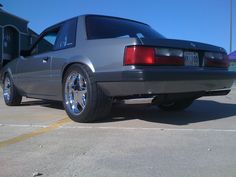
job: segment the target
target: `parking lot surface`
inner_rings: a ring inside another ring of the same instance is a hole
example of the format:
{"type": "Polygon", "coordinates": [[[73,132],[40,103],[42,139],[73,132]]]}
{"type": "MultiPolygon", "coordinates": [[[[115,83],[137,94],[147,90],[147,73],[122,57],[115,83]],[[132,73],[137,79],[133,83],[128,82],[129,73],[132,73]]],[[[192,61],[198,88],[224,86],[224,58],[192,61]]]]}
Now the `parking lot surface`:
{"type": "Polygon", "coordinates": [[[0,93],[0,177],[25,177],[36,176],[61,177],[155,177],[236,177],[236,86],[232,91],[228,96],[218,97],[207,97],[197,100],[190,108],[185,111],[177,113],[167,113],[160,110],[154,106],[139,104],[118,105],[114,106],[111,113],[107,119],[98,122],[87,124],[83,124],[72,122],[65,113],[60,103],[29,99],[24,99],[22,105],[17,107],[6,107],[2,98],[2,90],[0,93]]]}

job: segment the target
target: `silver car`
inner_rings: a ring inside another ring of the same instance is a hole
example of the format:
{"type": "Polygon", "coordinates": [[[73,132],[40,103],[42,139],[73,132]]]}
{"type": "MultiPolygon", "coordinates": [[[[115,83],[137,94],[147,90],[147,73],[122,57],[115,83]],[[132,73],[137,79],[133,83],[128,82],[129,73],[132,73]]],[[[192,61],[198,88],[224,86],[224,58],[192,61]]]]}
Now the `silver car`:
{"type": "Polygon", "coordinates": [[[65,109],[71,119],[78,122],[90,122],[106,116],[109,112],[114,100],[120,100],[134,98],[153,98],[153,104],[166,111],[178,111],[183,110],[192,104],[195,99],[204,96],[225,95],[229,93],[234,80],[236,77],[236,73],[228,70],[229,62],[226,52],[223,48],[196,42],[168,39],[157,32],[148,25],[143,23],[131,20],[113,17],[94,15],[83,15],[57,24],[43,31],[39,38],[29,51],[21,51],[21,56],[4,66],[0,76],[2,81],[4,98],[6,104],[10,106],[20,105],[23,96],[33,98],[62,101],[65,109]]]}

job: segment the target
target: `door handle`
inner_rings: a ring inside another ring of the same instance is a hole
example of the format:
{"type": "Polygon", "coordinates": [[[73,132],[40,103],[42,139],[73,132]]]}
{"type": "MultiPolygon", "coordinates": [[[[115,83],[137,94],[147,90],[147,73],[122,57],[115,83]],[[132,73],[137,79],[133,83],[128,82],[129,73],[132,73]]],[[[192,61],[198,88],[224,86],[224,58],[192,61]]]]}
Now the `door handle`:
{"type": "Polygon", "coordinates": [[[47,63],[50,58],[51,57],[47,57],[43,58],[43,63],[47,63]]]}

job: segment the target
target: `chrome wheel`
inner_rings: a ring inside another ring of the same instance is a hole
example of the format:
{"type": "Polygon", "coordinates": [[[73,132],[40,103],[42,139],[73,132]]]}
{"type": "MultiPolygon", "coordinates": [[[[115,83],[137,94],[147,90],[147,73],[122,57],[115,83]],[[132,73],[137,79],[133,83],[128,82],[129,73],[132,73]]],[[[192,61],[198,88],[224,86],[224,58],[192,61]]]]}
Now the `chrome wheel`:
{"type": "Polygon", "coordinates": [[[82,113],[86,106],[87,100],[87,84],[85,78],[79,73],[74,73],[76,72],[72,73],[67,77],[65,84],[65,89],[64,96],[66,105],[71,114],[78,115],[79,115],[82,113]]]}
{"type": "Polygon", "coordinates": [[[4,95],[5,100],[9,101],[11,97],[11,88],[12,86],[11,81],[9,77],[6,77],[4,81],[3,95],[4,95]]]}

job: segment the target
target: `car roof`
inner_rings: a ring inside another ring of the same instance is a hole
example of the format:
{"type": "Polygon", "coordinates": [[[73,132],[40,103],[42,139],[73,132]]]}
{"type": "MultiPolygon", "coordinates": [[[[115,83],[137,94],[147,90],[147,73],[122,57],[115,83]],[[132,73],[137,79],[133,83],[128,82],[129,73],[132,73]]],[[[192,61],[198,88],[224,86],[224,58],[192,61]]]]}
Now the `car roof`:
{"type": "Polygon", "coordinates": [[[68,20],[64,20],[49,27],[44,30],[41,34],[45,31],[50,30],[50,29],[55,27],[58,26],[59,26],[64,23],[73,19],[81,17],[87,18],[85,17],[102,17],[116,19],[129,21],[133,22],[138,23],[149,26],[148,24],[141,22],[129,19],[118,17],[104,15],[90,14],[86,14],[84,15],[77,16],[67,19],[68,20]]]}

